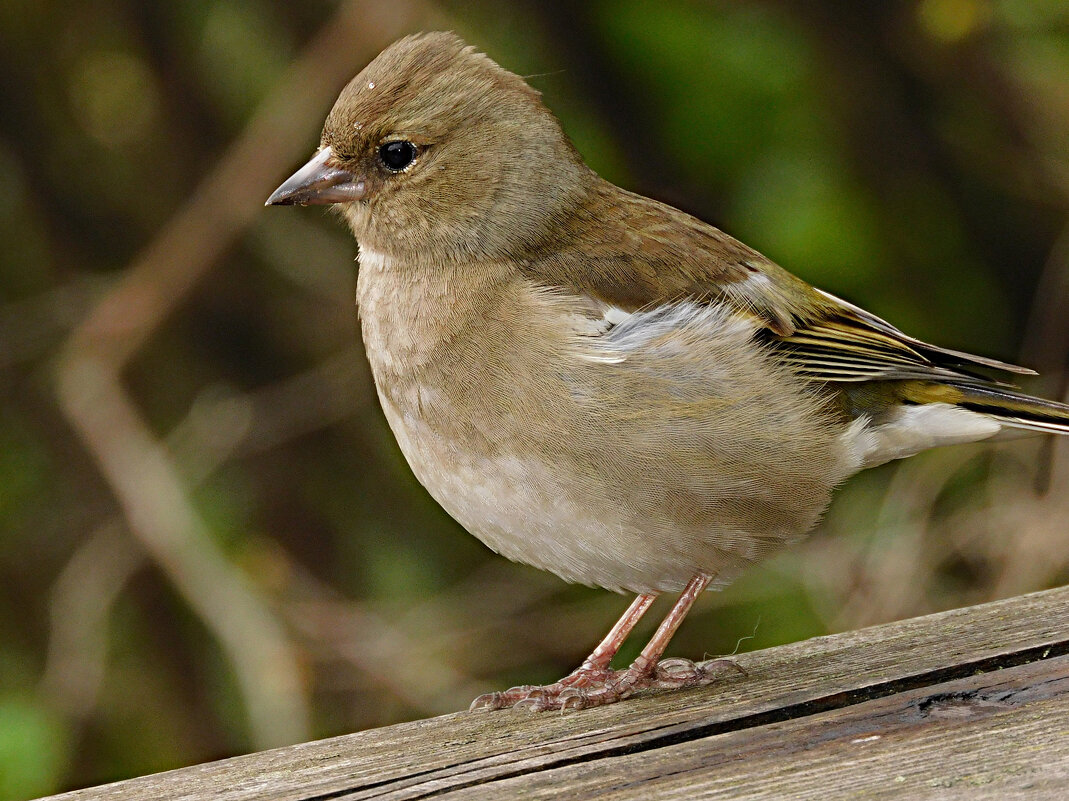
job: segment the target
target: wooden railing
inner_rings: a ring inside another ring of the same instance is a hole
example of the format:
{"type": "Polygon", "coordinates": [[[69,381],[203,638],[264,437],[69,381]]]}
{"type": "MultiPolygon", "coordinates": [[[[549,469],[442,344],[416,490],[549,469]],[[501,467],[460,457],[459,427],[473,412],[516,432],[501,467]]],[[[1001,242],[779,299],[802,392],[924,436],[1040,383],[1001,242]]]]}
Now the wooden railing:
{"type": "Polygon", "coordinates": [[[66,801],[130,800],[323,801],[330,799],[630,799],[763,798],[786,799],[1069,799],[1069,587],[741,655],[718,683],[698,689],[641,695],[612,706],[572,713],[464,712],[225,760],[52,797],[66,801]]]}

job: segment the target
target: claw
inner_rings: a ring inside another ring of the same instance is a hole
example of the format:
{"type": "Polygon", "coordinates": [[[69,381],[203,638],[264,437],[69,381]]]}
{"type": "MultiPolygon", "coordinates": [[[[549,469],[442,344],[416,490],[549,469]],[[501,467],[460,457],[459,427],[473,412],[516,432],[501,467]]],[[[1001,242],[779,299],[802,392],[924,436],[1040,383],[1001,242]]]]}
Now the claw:
{"type": "Polygon", "coordinates": [[[518,685],[510,688],[502,694],[507,697],[525,697],[534,692],[544,689],[542,686],[536,685],[518,685]]]}
{"type": "Polygon", "coordinates": [[[561,711],[578,710],[589,707],[589,698],[590,694],[587,690],[573,687],[563,691],[558,695],[556,699],[561,711]]]}
{"type": "Polygon", "coordinates": [[[654,672],[654,681],[659,684],[684,686],[688,684],[700,682],[705,678],[704,670],[691,660],[679,658],[664,659],[656,665],[654,672]]]}
{"type": "Polygon", "coordinates": [[[726,670],[734,671],[736,674],[744,677],[748,675],[747,671],[733,660],[729,658],[719,658],[706,661],[701,664],[700,669],[704,677],[708,680],[714,679],[717,673],[726,670]]]}
{"type": "Polygon", "coordinates": [[[504,694],[500,692],[491,692],[477,697],[472,701],[469,707],[469,711],[479,711],[484,710],[491,711],[503,708],[505,704],[504,698],[504,694]]]}
{"type": "Polygon", "coordinates": [[[537,713],[543,711],[547,708],[543,700],[539,698],[532,697],[521,699],[514,704],[513,703],[512,710],[531,713],[537,713]]]}

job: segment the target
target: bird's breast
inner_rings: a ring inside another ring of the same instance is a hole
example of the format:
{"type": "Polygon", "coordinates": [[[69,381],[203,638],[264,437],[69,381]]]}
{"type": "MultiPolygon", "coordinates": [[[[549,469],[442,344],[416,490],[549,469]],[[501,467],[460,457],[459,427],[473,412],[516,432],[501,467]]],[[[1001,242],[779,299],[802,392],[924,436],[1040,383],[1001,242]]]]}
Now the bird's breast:
{"type": "Polygon", "coordinates": [[[554,364],[553,351],[545,345],[560,324],[527,305],[532,298],[507,279],[492,281],[458,275],[460,270],[423,271],[421,275],[373,252],[362,249],[358,293],[362,332],[381,405],[401,450],[420,482],[456,520],[495,550],[511,558],[552,570],[571,580],[618,587],[612,541],[621,521],[603,508],[591,483],[598,480],[597,470],[582,467],[577,481],[574,467],[558,453],[560,439],[586,439],[563,376],[564,364],[554,364]],[[540,322],[549,328],[537,333],[540,322]]]}

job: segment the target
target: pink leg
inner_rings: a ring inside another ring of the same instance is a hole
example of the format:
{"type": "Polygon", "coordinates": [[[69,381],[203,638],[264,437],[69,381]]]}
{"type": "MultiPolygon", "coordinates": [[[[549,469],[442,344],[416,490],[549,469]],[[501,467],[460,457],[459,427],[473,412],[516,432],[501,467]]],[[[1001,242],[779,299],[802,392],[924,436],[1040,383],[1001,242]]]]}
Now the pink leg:
{"type": "Polygon", "coordinates": [[[704,573],[698,573],[686,586],[672,608],[662,622],[653,636],[629,669],[651,674],[666,649],[669,642],[701,593],[707,588],[713,577],[704,573]]]}
{"type": "Polygon", "coordinates": [[[659,661],[672,637],[700,594],[707,588],[713,577],[705,573],[698,573],[688,584],[649,642],[629,668],[622,671],[611,671],[609,664],[622,643],[655,598],[651,595],[639,596],[602,642],[579,669],[555,684],[542,687],[516,687],[502,693],[494,693],[482,696],[473,702],[471,709],[497,709],[509,706],[537,711],[549,709],[577,709],[606,704],[621,700],[642,689],[668,689],[708,683],[714,679],[710,668],[718,664],[734,667],[729,661],[721,660],[701,666],[687,659],[672,659],[659,661]]]}
{"type": "Polygon", "coordinates": [[[636,597],[624,614],[613,627],[608,634],[583,663],[579,670],[585,669],[603,670],[607,668],[627,637],[653,603],[657,596],[653,594],[644,594],[636,597]]]}
{"type": "Polygon", "coordinates": [[[470,709],[500,709],[522,703],[526,706],[538,706],[543,699],[558,696],[567,688],[604,683],[612,674],[609,665],[624,641],[656,599],[656,594],[644,594],[636,597],[608,634],[580,666],[568,676],[554,684],[541,687],[528,685],[515,687],[503,692],[495,692],[480,696],[472,702],[470,709]]]}
{"type": "Polygon", "coordinates": [[[644,649],[628,668],[615,674],[613,680],[600,686],[575,689],[560,696],[560,708],[584,708],[612,703],[626,698],[641,689],[668,689],[706,684],[713,678],[707,669],[687,659],[660,660],[669,642],[698,597],[708,586],[712,579],[710,574],[698,573],[687,585],[644,649]]]}

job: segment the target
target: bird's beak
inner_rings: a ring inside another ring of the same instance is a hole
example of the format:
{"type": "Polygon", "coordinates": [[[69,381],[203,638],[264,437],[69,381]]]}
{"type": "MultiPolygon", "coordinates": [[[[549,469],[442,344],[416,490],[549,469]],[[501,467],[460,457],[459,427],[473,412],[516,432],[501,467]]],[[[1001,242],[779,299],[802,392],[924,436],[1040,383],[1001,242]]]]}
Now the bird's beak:
{"type": "Polygon", "coordinates": [[[272,193],[264,205],[321,205],[357,201],[363,198],[366,192],[365,181],[348,171],[338,167],[331,161],[332,151],[329,146],[323,148],[311,159],[272,193]]]}

